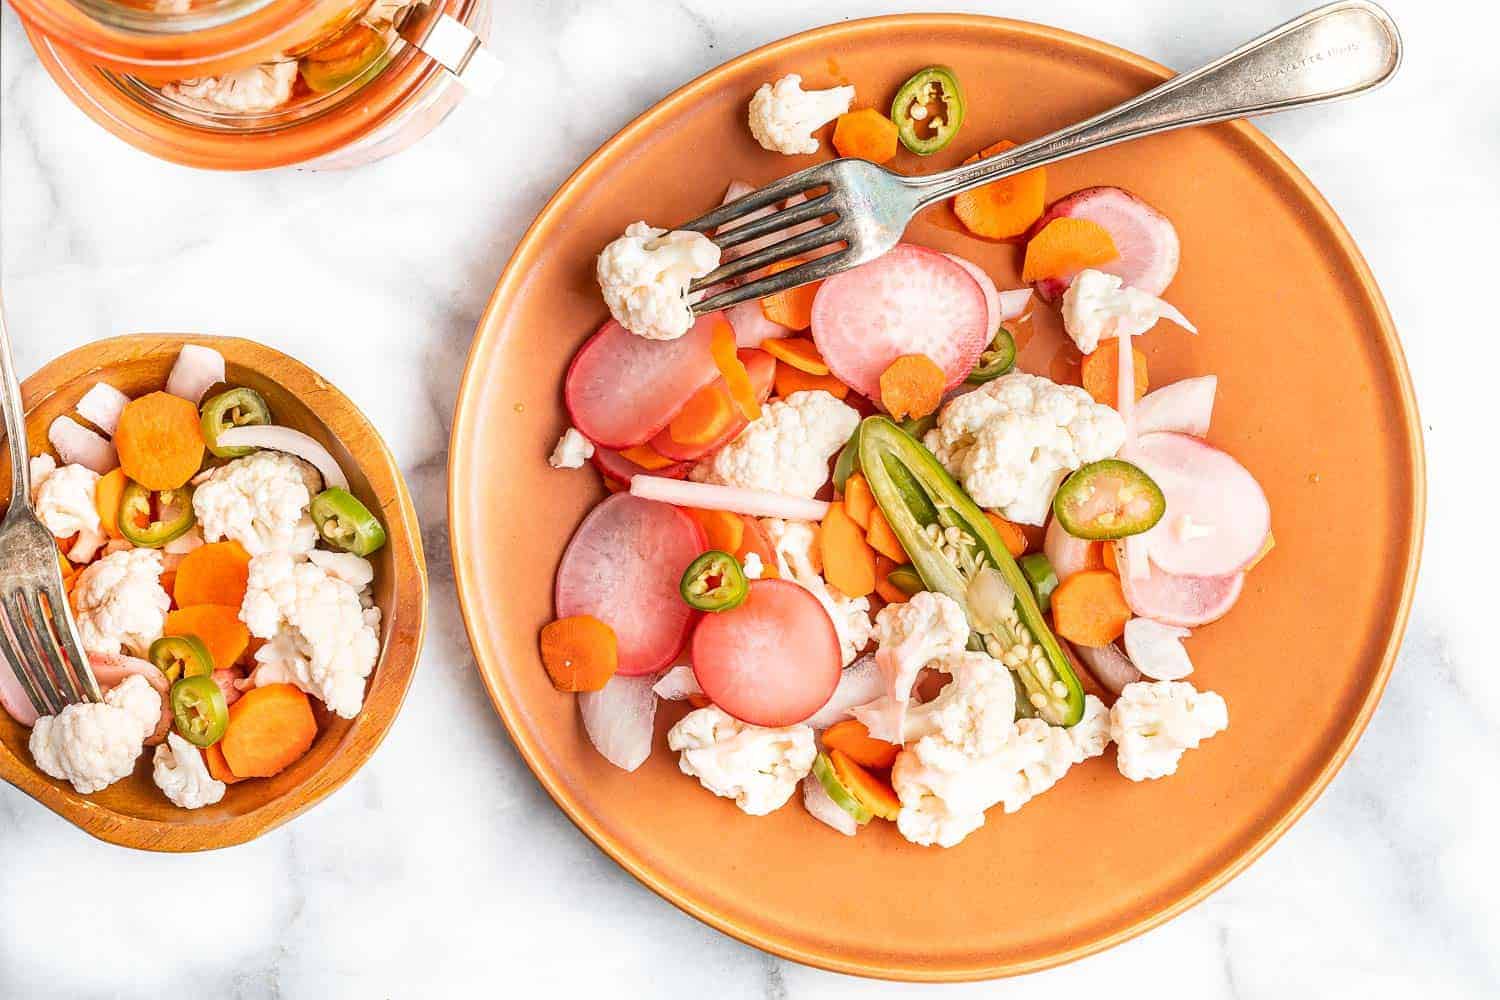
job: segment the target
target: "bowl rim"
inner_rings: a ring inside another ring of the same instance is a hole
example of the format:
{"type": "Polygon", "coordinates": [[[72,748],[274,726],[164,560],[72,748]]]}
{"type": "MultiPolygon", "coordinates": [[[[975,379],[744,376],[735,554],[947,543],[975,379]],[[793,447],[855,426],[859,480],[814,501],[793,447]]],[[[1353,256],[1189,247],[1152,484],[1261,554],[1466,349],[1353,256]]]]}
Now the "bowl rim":
{"type": "Polygon", "coordinates": [[[470,542],[458,490],[475,458],[466,442],[474,438],[485,356],[495,348],[506,302],[523,291],[532,259],[545,250],[545,238],[561,218],[562,203],[576,187],[587,184],[665,120],[705,94],[746,63],[774,57],[782,50],[811,42],[851,45],[866,35],[894,28],[991,32],[1091,55],[1165,82],[1176,71],[1120,46],[1059,28],[1021,20],[979,14],[935,13],[882,15],[816,27],[761,45],[713,68],[675,90],[630,121],[589,156],[557,188],[517,244],[478,323],[459,389],[450,439],[448,490],[449,533],[458,598],[479,674],[503,723],[528,767],[571,822],[598,847],[645,886],[678,909],[740,941],[783,958],[825,970],[864,977],[913,982],[963,982],[1015,976],[1056,967],[1105,950],[1160,926],[1208,897],[1256,861],[1312,806],[1345,762],[1373,716],[1395,664],[1410,615],[1422,552],[1426,503],[1425,457],[1419,414],[1410,374],[1391,315],[1370,267],[1335,211],[1302,171],[1267,136],[1242,119],[1214,126],[1234,133],[1288,182],[1343,254],[1379,323],[1370,333],[1382,342],[1398,385],[1406,450],[1412,473],[1412,502],[1400,597],[1378,668],[1363,702],[1336,749],[1288,810],[1261,828],[1245,851],[1225,859],[1217,870],[1157,910],[1101,936],[1034,959],[911,967],[806,947],[795,940],[741,925],[630,854],[600,827],[548,765],[542,750],[519,723],[519,712],[485,664],[492,660],[497,676],[507,664],[483,632],[482,595],[464,554],[470,542]]]}
{"type": "Polygon", "coordinates": [[[274,348],[244,338],[201,334],[143,333],[106,338],[75,348],[47,362],[22,383],[26,418],[53,396],[64,372],[68,382],[104,370],[91,360],[104,344],[130,346],[135,356],[178,351],[184,344],[199,344],[221,350],[230,362],[260,372],[276,370],[275,381],[298,400],[331,433],[334,421],[346,424],[346,432],[336,438],[353,455],[366,455],[356,462],[374,488],[378,482],[393,494],[384,512],[393,556],[395,609],[404,618],[383,645],[364,707],[326,764],[288,792],[247,813],[220,822],[169,822],[123,815],[38,772],[34,766],[0,742],[0,777],[91,836],[110,843],[139,850],[176,853],[212,850],[247,843],[300,815],[349,781],[379,747],[401,709],[419,660],[427,623],[428,581],[418,518],[399,466],[375,427],[353,401],[311,368],[274,348]],[[377,685],[395,695],[372,706],[377,685]]]}

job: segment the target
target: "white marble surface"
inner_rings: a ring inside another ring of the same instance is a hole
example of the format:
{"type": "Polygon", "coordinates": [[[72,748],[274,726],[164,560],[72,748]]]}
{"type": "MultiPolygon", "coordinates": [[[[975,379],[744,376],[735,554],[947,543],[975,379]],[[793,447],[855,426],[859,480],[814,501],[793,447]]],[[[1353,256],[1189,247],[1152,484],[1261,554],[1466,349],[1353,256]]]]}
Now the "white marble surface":
{"type": "MultiPolygon", "coordinates": [[[[769,958],[685,917],[618,870],[560,815],[519,760],[478,685],[456,607],[445,534],[444,448],[457,381],[479,311],[523,226],[575,163],[633,115],[682,81],[750,47],[822,22],[901,9],[968,9],[1052,22],[1186,68],[1299,11],[1304,0],[1199,3],[1192,0],[1015,0],[1009,3],[759,0],[499,0],[497,44],[515,82],[531,78],[549,107],[518,122],[503,104],[465,106],[422,146],[352,174],[211,175],[158,163],[115,141],[67,103],[36,63],[9,8],[3,13],[0,155],[5,306],[24,371],[91,339],[134,330],[204,330],[255,337],[294,354],[340,382],[383,430],[407,473],[424,522],[434,585],[430,641],[405,711],[365,771],[316,811],[250,846],[201,857],[157,857],[97,844],[8,786],[0,786],[0,996],[428,997],[458,995],[804,998],[933,993],[937,989],[869,984],[769,958]]],[[[1206,903],[1146,937],[1070,967],[1011,982],[952,989],[952,995],[1246,998],[1500,995],[1500,877],[1495,876],[1500,672],[1484,639],[1494,627],[1496,541],[1470,526],[1493,522],[1495,390],[1493,283],[1500,143],[1500,66],[1492,53],[1500,15],[1491,4],[1453,0],[1389,0],[1408,40],[1408,64],[1393,86],[1354,103],[1265,123],[1343,214],[1381,279],[1403,334],[1425,415],[1432,511],[1422,584],[1401,663],[1363,744],[1320,802],[1260,863],[1206,903]]]]}

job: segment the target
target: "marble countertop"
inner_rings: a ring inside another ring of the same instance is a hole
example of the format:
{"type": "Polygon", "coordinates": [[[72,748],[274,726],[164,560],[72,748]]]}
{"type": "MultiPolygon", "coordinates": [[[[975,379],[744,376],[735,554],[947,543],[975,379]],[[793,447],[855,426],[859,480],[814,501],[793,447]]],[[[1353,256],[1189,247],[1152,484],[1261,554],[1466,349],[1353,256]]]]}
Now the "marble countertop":
{"type": "MultiPolygon", "coordinates": [[[[337,381],[369,414],[399,456],[423,520],[433,583],[430,638],[406,708],[370,765],[314,812],[248,846],[199,857],[159,857],[98,844],[8,786],[0,786],[0,993],[8,997],[161,997],[184,988],[211,997],[433,997],[473,993],[784,999],[937,992],[839,977],[769,957],[691,920],[638,885],[572,827],[530,776],[482,694],[458,614],[445,532],[445,448],[457,383],[479,312],[524,225],[575,164],[623,123],[680,83],[746,49],[822,22],[901,10],[958,8],[1055,23],[1187,68],[1300,11],[1305,0],[1202,4],[1183,0],[1014,0],[1008,3],[759,0],[499,0],[496,37],[511,80],[546,79],[547,112],[523,123],[536,140],[518,144],[494,106],[471,102],[414,150],[352,173],[213,175],[159,163],[114,140],[70,105],[37,64],[9,7],[0,22],[0,220],[6,312],[23,371],[96,338],[131,331],[192,330],[251,336],[297,356],[337,381]]],[[[1405,71],[1383,92],[1341,107],[1287,115],[1264,124],[1341,212],[1380,278],[1402,333],[1423,409],[1430,466],[1430,520],[1424,571],[1401,662],[1362,745],[1310,814],[1244,875],[1192,911],[1136,941],[1065,968],[1005,983],[952,988],[951,995],[1243,998],[1500,995],[1500,878],[1495,875],[1500,671],[1483,643],[1494,618],[1493,543],[1464,529],[1478,499],[1488,519],[1495,419],[1478,414],[1500,364],[1492,317],[1473,308],[1473,289],[1491,280],[1500,157],[1500,65],[1492,52],[1500,11],[1483,3],[1388,0],[1409,44],[1405,71]]]]}

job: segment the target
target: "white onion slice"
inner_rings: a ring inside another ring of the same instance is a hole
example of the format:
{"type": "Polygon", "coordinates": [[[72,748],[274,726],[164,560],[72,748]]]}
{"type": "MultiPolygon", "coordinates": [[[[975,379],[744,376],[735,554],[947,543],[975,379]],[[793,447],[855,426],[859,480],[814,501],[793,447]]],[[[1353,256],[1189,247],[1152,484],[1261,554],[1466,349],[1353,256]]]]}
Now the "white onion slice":
{"type": "Polygon", "coordinates": [[[182,348],[170,373],[166,385],[166,390],[169,394],[186,399],[198,405],[209,388],[226,380],[226,366],[224,357],[216,350],[198,345],[188,344],[182,348]]]}
{"type": "Polygon", "coordinates": [[[54,419],[48,430],[48,439],[63,464],[77,464],[82,465],[101,475],[111,472],[119,463],[115,448],[110,441],[66,416],[54,419]]]}
{"type": "Polygon", "coordinates": [[[593,745],[606,760],[625,771],[634,771],[649,757],[652,747],[657,698],[652,689],[657,677],[653,674],[631,677],[615,676],[599,691],[579,693],[578,702],[585,729],[593,745]]]}
{"type": "Polygon", "coordinates": [[[827,502],[765,491],[686,481],[646,475],[635,475],[630,482],[630,491],[633,496],[680,506],[726,511],[754,516],[806,521],[821,521],[830,507],[827,502]]]}
{"type": "Polygon", "coordinates": [[[245,447],[277,451],[293,455],[312,464],[323,477],[325,488],[334,487],[347,490],[350,483],[335,459],[321,444],[307,434],[288,427],[269,425],[252,425],[229,428],[220,434],[218,440],[223,447],[245,447]]]}
{"type": "Polygon", "coordinates": [[[692,695],[703,695],[702,690],[690,665],[676,665],[665,672],[652,688],[653,692],[662,699],[672,701],[686,700],[692,695]]]}
{"type": "Polygon", "coordinates": [[[1171,681],[1179,680],[1193,673],[1193,663],[1182,642],[1192,634],[1188,629],[1162,623],[1148,618],[1136,617],[1127,622],[1124,632],[1124,642],[1127,653],[1139,672],[1154,680],[1171,681]]]}
{"type": "Polygon", "coordinates": [[[111,436],[115,433],[121,413],[131,399],[109,383],[99,382],[89,389],[80,399],[75,408],[78,414],[111,436]]]}
{"type": "Polygon", "coordinates": [[[1126,685],[1142,680],[1142,674],[1126,655],[1114,644],[1101,647],[1089,647],[1073,644],[1073,650],[1097,681],[1106,689],[1117,695],[1121,693],[1126,685]]]}
{"type": "Polygon", "coordinates": [[[1161,431],[1174,431],[1197,437],[1206,437],[1210,427],[1217,386],[1217,376],[1207,375],[1180,380],[1161,387],[1149,393],[1136,404],[1134,430],[1139,435],[1161,431]]]}
{"type": "Polygon", "coordinates": [[[804,804],[808,812],[815,818],[838,832],[847,836],[854,836],[859,826],[852,816],[838,805],[829,795],[819,779],[814,775],[810,774],[803,779],[802,786],[804,804]]]}
{"type": "Polygon", "coordinates": [[[1158,299],[1159,306],[1158,310],[1161,317],[1170,320],[1195,335],[1199,332],[1195,325],[1176,307],[1162,299],[1158,299]]]}
{"type": "Polygon", "coordinates": [[[872,654],[858,659],[842,672],[836,689],[825,704],[803,723],[819,731],[852,717],[854,708],[871,702],[885,695],[885,682],[872,654]]]}
{"type": "Polygon", "coordinates": [[[1006,322],[1021,318],[1026,312],[1030,303],[1033,292],[1031,287],[1021,289],[1003,290],[998,293],[999,313],[999,322],[1006,322]]]}

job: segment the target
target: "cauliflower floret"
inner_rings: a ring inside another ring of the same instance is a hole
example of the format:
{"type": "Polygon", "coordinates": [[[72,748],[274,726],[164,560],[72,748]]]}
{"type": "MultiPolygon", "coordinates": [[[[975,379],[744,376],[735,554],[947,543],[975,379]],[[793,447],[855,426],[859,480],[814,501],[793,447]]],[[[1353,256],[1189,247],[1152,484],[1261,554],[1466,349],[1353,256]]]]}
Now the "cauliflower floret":
{"type": "Polygon", "coordinates": [[[1093,269],[1085,269],[1075,277],[1063,297],[1062,314],[1065,330],[1084,354],[1096,351],[1101,340],[1122,335],[1136,336],[1147,332],[1165,315],[1193,332],[1197,332],[1176,309],[1157,297],[1136,288],[1124,286],[1121,277],[1093,269]]]}
{"type": "Polygon", "coordinates": [[[867,597],[849,598],[828,585],[821,572],[821,562],[815,526],[808,522],[764,518],[763,523],[776,555],[779,577],[797,583],[817,598],[831,618],[840,644],[842,665],[847,667],[868,644],[873,634],[873,627],[869,614],[870,603],[867,597]]]}
{"type": "Polygon", "coordinates": [[[193,497],[194,510],[205,540],[216,542],[226,538],[239,542],[252,557],[275,550],[302,554],[315,548],[318,531],[307,511],[312,497],[320,491],[321,479],[310,465],[292,456],[272,451],[261,451],[221,466],[196,488],[193,497]]]}
{"type": "Polygon", "coordinates": [[[84,650],[89,653],[118,654],[124,651],[143,658],[152,642],[161,636],[171,600],[159,581],[164,568],[160,551],[149,549],[130,549],[108,555],[82,570],[77,578],[71,598],[75,621],[84,650]]]}
{"type": "MultiPolygon", "coordinates": [[[[367,606],[358,588],[325,567],[326,559],[297,562],[289,553],[273,552],[253,557],[250,566],[246,595],[239,616],[254,636],[271,640],[256,653],[255,684],[289,683],[322,700],[330,710],[347,719],[357,715],[362,705],[366,680],[379,656],[379,607],[367,606]]],[[[335,572],[349,572],[347,564],[335,563],[335,572]]]]}
{"type": "Polygon", "coordinates": [[[1197,748],[1201,741],[1227,729],[1229,722],[1226,702],[1215,692],[1198,692],[1190,683],[1165,681],[1153,682],[1138,681],[1126,685],[1110,711],[1110,736],[1118,745],[1118,765],[1120,773],[1132,781],[1157,779],[1175,773],[1184,750],[1197,748]]]}
{"type": "Polygon", "coordinates": [[[165,743],[156,748],[153,763],[153,779],[169,800],[180,808],[192,810],[220,802],[226,791],[226,784],[213,778],[209,772],[199,749],[174,732],[170,732],[165,743]]]}
{"type": "MultiPolygon", "coordinates": [[[[95,503],[95,491],[99,475],[87,467],[75,463],[50,470],[39,478],[33,473],[33,504],[40,520],[56,538],[67,538],[81,532],[97,533],[100,528],[100,521],[95,503]]],[[[33,471],[39,466],[33,458],[33,471]]]]}
{"type": "Polygon", "coordinates": [[[734,799],[740,809],[750,815],[764,815],[784,805],[801,779],[809,774],[817,753],[812,727],[802,724],[781,728],[767,728],[744,724],[713,705],[690,713],[668,732],[669,748],[681,752],[679,766],[685,774],[699,778],[701,784],[716,795],[734,799]]]}
{"type": "Polygon", "coordinates": [[[718,247],[704,234],[687,231],[668,232],[641,221],[629,225],[623,235],[606,246],[597,259],[596,271],[598,283],[612,316],[630,332],[650,340],[674,340],[686,334],[695,324],[688,295],[690,283],[714,270],[719,264],[721,255],[718,247]]]}
{"type": "Polygon", "coordinates": [[[43,716],[36,721],[29,739],[29,748],[38,768],[51,777],[69,781],[80,794],[92,794],[131,774],[145,740],[155,730],[161,715],[161,696],[142,675],[131,675],[104,695],[103,702],[68,705],[57,716],[43,716]]]}
{"type": "Polygon", "coordinates": [[[372,584],[374,579],[374,569],[369,560],[351,553],[334,552],[316,549],[308,554],[309,560],[322,569],[330,576],[347,584],[357,590],[362,592],[372,584]]]}
{"type": "Polygon", "coordinates": [[[1084,715],[1078,723],[1066,730],[1073,743],[1078,756],[1077,763],[1102,755],[1110,740],[1110,710],[1096,696],[1086,694],[1084,715]]]}
{"type": "Polygon", "coordinates": [[[163,95],[195,109],[212,113],[254,113],[274,110],[290,100],[298,73],[298,62],[290,61],[254,65],[222,76],[197,78],[167,84],[162,89],[163,95]]]}
{"type": "Polygon", "coordinates": [[[696,481],[812,498],[830,478],[829,459],[843,447],[859,424],[859,413],[824,390],[799,391],[763,407],[761,417],[747,426],[735,439],[692,468],[689,477],[696,481]]]}
{"type": "Polygon", "coordinates": [[[1056,384],[1045,378],[1015,371],[951,401],[940,412],[937,426],[926,435],[925,443],[981,507],[998,509],[1008,520],[1035,525],[1043,525],[1055,491],[1069,472],[1084,464],[1114,456],[1125,443],[1125,426],[1116,410],[1095,402],[1083,388],[1056,384]]]}
{"type": "Polygon", "coordinates": [[[962,652],[969,638],[970,628],[963,607],[947,595],[923,590],[906,603],[889,605],[876,616],[873,636],[878,645],[874,658],[885,683],[885,694],[874,702],[855,708],[855,714],[875,738],[899,744],[907,739],[907,715],[918,673],[932,662],[962,652]]]}
{"type": "Polygon", "coordinates": [[[549,465],[556,469],[573,469],[580,468],[594,455],[595,447],[593,443],[574,427],[570,426],[561,436],[548,459],[549,465]]]}
{"type": "Polygon", "coordinates": [[[841,86],[823,90],[805,91],[802,87],[802,78],[797,74],[788,74],[772,84],[764,84],[755,92],[749,104],[748,119],[750,131],[759,144],[767,150],[788,155],[815,154],[819,149],[819,141],[812,133],[849,110],[855,97],[855,87],[841,86]]]}
{"type": "Polygon", "coordinates": [[[742,563],[742,571],[748,580],[757,580],[763,578],[764,572],[764,565],[760,555],[752,551],[747,553],[742,563]]]}

